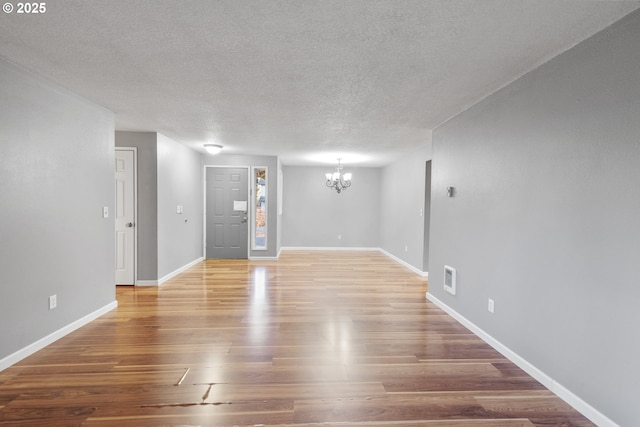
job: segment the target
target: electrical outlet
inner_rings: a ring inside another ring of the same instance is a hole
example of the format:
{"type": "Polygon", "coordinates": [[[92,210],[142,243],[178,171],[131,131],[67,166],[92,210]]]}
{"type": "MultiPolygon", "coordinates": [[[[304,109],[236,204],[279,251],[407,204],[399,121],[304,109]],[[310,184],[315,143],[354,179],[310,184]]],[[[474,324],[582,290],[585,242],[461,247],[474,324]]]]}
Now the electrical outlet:
{"type": "Polygon", "coordinates": [[[105,218],[105,219],[109,217],[109,208],[107,207],[103,207],[102,212],[103,218],[105,218]]]}
{"type": "Polygon", "coordinates": [[[57,306],[57,295],[50,295],[48,301],[49,299],[49,310],[55,309],[57,306]]]}
{"type": "Polygon", "coordinates": [[[406,245],[404,249],[406,253],[407,251],[408,253],[408,246],[406,245]]]}
{"type": "Polygon", "coordinates": [[[494,313],[494,300],[490,298],[488,300],[488,310],[490,313],[494,313]]]}
{"type": "Polygon", "coordinates": [[[338,236],[338,240],[341,240],[342,239],[342,235],[340,233],[338,236]]]}

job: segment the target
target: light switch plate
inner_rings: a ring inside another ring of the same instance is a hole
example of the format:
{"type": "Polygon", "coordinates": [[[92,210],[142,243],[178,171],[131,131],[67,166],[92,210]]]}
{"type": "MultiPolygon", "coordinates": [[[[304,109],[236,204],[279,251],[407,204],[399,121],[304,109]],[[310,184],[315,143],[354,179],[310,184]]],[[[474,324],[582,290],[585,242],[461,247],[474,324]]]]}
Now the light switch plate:
{"type": "Polygon", "coordinates": [[[103,218],[105,218],[105,219],[109,217],[109,208],[105,206],[102,210],[103,218]]]}

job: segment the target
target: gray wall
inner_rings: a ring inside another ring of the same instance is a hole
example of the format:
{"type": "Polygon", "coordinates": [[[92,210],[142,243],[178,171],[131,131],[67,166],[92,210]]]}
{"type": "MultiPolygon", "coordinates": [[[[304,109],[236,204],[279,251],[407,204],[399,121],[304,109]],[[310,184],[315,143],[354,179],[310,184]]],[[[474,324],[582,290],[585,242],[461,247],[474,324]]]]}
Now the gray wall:
{"type": "Polygon", "coordinates": [[[353,172],[352,186],[340,194],[325,186],[325,173],[332,171],[332,166],[321,167],[289,166],[284,165],[283,170],[283,191],[284,195],[282,221],[282,247],[380,247],[379,225],[380,221],[380,180],[381,170],[377,168],[360,168],[345,166],[344,172],[353,172]],[[338,241],[338,235],[343,237],[338,241]]]}
{"type": "Polygon", "coordinates": [[[0,360],[46,336],[115,301],[114,268],[114,218],[102,219],[102,207],[114,207],[114,118],[112,113],[67,91],[0,60],[0,183],[2,208],[0,212],[0,360]],[[48,296],[57,294],[58,308],[48,310],[48,296]]]}
{"type": "Polygon", "coordinates": [[[153,132],[129,132],[117,131],[115,135],[115,145],[119,147],[137,147],[137,223],[138,252],[137,257],[137,280],[154,281],[158,280],[158,196],[157,167],[157,134],[153,132]]]}
{"type": "Polygon", "coordinates": [[[137,147],[138,209],[138,280],[155,282],[201,257],[203,246],[202,240],[203,226],[202,212],[203,208],[202,154],[191,149],[161,134],[153,132],[133,132],[117,131],[115,138],[116,147],[137,147]],[[183,214],[176,214],[178,205],[183,206],[183,214]]]}
{"type": "Polygon", "coordinates": [[[236,166],[249,167],[249,173],[251,173],[251,167],[267,167],[267,190],[268,194],[267,211],[267,225],[268,231],[267,246],[267,250],[257,250],[249,249],[249,257],[276,257],[279,250],[278,238],[279,234],[279,224],[277,207],[278,191],[278,159],[276,156],[246,155],[229,155],[221,154],[213,156],[206,153],[203,157],[204,164],[211,166],[236,166]]]}
{"type": "Polygon", "coordinates": [[[636,12],[539,68],[434,130],[433,186],[430,249],[430,283],[429,292],[621,426],[640,425],[638,408],[640,297],[638,270],[640,246],[640,12],[636,12]],[[458,292],[455,297],[442,291],[442,268],[446,263],[458,269],[458,292]],[[487,312],[487,298],[495,299],[495,315],[487,312]],[[446,198],[446,186],[455,186],[457,191],[454,198],[446,198]]]}
{"type": "Polygon", "coordinates": [[[425,186],[426,161],[431,158],[431,140],[426,140],[424,149],[400,159],[382,169],[380,195],[381,199],[380,208],[380,219],[381,247],[388,252],[404,261],[419,270],[423,271],[427,268],[424,264],[425,186]]]}
{"type": "Polygon", "coordinates": [[[203,255],[203,194],[202,155],[195,151],[159,133],[157,137],[158,205],[158,277],[161,278],[204,256],[203,255]],[[177,205],[183,206],[183,214],[177,214],[177,205]]]}

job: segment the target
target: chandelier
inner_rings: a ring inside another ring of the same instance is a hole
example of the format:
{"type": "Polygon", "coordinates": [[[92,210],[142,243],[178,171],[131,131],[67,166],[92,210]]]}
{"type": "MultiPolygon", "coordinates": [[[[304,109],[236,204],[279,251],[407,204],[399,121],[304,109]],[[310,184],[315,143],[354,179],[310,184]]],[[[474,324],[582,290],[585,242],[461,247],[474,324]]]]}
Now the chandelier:
{"type": "Polygon", "coordinates": [[[352,173],[346,173],[342,174],[341,158],[338,158],[338,165],[335,172],[325,174],[326,178],[326,186],[334,189],[339,193],[351,186],[352,173]]]}

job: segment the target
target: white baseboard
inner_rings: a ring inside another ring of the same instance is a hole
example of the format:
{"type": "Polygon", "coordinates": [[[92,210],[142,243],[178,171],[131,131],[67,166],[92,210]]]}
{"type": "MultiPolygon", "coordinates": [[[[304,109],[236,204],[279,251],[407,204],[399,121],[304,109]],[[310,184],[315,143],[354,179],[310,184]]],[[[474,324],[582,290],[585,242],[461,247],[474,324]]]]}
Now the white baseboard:
{"type": "Polygon", "coordinates": [[[311,251],[376,251],[380,249],[376,247],[282,247],[280,251],[285,251],[289,250],[296,251],[306,251],[304,250],[311,251]]]}
{"type": "Polygon", "coordinates": [[[199,257],[199,258],[179,268],[157,280],[139,280],[136,282],[136,286],[157,286],[161,285],[167,281],[190,268],[195,265],[203,261],[205,257],[199,257]]]}
{"type": "Polygon", "coordinates": [[[0,372],[40,350],[61,338],[87,324],[119,306],[116,300],[101,308],[75,321],[27,346],[0,360],[0,372]]]}
{"type": "Polygon", "coordinates": [[[387,256],[397,262],[408,268],[414,272],[424,277],[428,277],[428,272],[425,272],[415,267],[394,255],[385,250],[380,248],[379,250],[387,256]]]}
{"type": "Polygon", "coordinates": [[[250,256],[248,259],[252,261],[276,261],[278,260],[278,256],[266,257],[250,256]]]}
{"type": "Polygon", "coordinates": [[[455,319],[512,362],[522,369],[571,406],[598,426],[603,427],[620,427],[620,426],[556,381],[551,377],[517,354],[460,314],[427,291],[426,298],[455,319]]]}

